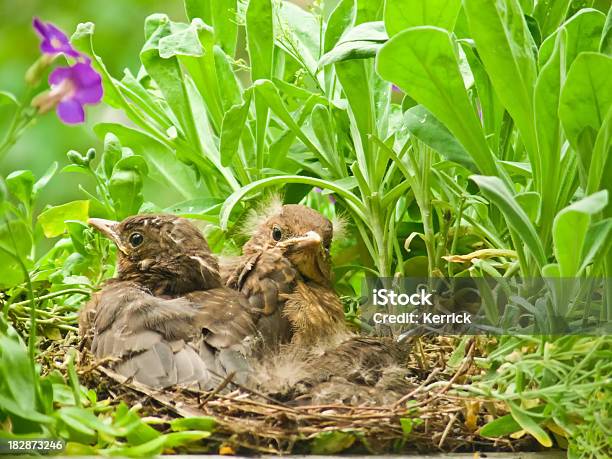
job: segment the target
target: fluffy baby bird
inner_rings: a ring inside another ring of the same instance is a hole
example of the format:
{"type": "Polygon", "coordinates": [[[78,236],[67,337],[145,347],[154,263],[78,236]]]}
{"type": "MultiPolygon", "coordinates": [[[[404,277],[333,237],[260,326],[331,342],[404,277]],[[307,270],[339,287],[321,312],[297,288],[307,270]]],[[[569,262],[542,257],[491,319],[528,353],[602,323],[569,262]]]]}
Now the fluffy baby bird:
{"type": "Polygon", "coordinates": [[[256,327],[266,343],[275,344],[290,342],[306,345],[324,342],[338,342],[349,336],[344,319],[343,306],[331,285],[332,279],[330,252],[333,235],[333,224],[319,213],[305,206],[272,204],[258,222],[249,222],[248,226],[255,226],[255,232],[243,248],[243,256],[233,262],[224,272],[227,286],[242,292],[248,299],[251,305],[260,316],[256,327]]]}
{"type": "Polygon", "coordinates": [[[406,370],[403,365],[407,359],[407,346],[388,338],[375,338],[361,337],[349,331],[345,322],[343,306],[332,286],[332,272],[330,252],[334,230],[332,222],[314,210],[302,205],[267,205],[267,211],[248,226],[256,227],[253,235],[243,248],[243,255],[226,274],[227,285],[244,293],[261,317],[255,322],[266,343],[281,343],[280,351],[268,350],[255,370],[261,390],[313,402],[345,402],[370,400],[374,404],[384,397],[395,397],[397,387],[404,387],[406,370]],[[363,399],[355,399],[356,393],[363,394],[363,399]]]}
{"type": "Polygon", "coordinates": [[[236,382],[244,382],[249,374],[245,357],[248,339],[254,332],[254,326],[246,298],[237,292],[222,286],[217,260],[200,231],[187,220],[169,215],[137,215],[120,222],[91,218],[89,224],[110,239],[118,249],[117,276],[107,281],[101,290],[95,294],[81,313],[79,323],[80,332],[97,358],[113,358],[112,368],[120,374],[152,387],[161,388],[177,385],[197,385],[206,390],[214,388],[224,378],[233,373],[236,382]]]}

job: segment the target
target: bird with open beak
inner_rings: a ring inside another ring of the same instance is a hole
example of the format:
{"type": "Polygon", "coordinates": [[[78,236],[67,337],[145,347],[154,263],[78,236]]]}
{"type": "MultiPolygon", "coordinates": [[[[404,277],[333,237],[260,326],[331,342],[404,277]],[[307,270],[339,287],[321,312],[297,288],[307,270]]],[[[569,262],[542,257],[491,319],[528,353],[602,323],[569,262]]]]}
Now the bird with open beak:
{"type": "Polygon", "coordinates": [[[253,308],[260,316],[256,322],[258,330],[267,344],[296,343],[318,343],[326,340],[336,341],[348,333],[345,323],[342,304],[332,287],[332,276],[330,250],[333,236],[332,222],[314,210],[302,205],[269,205],[268,212],[255,224],[249,221],[248,226],[255,226],[251,239],[243,246],[243,256],[229,264],[222,272],[227,285],[245,294],[253,308]]]}
{"type": "Polygon", "coordinates": [[[118,222],[94,218],[89,220],[89,224],[110,239],[117,246],[117,276],[105,283],[102,289],[94,295],[81,313],[79,321],[80,333],[97,358],[111,358],[113,371],[153,387],[159,388],[177,385],[198,385],[204,389],[212,389],[232,373],[237,382],[244,382],[248,376],[247,354],[249,337],[255,332],[248,301],[240,293],[222,286],[217,259],[211,252],[201,232],[187,220],[169,215],[137,215],[118,222]]]}

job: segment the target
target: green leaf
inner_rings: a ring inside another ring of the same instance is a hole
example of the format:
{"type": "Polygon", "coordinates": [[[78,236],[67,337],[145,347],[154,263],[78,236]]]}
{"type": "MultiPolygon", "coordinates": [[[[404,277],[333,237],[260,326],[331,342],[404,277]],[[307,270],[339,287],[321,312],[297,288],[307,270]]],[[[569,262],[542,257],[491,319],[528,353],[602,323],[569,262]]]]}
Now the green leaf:
{"type": "Polygon", "coordinates": [[[18,106],[20,105],[18,101],[15,96],[11,93],[6,91],[0,91],[0,107],[6,105],[13,105],[18,106]]]}
{"type": "Polygon", "coordinates": [[[245,95],[245,101],[238,105],[235,105],[228,110],[223,118],[222,128],[221,129],[220,148],[221,164],[226,167],[231,165],[232,160],[238,150],[241,137],[244,129],[247,122],[251,99],[251,93],[249,90],[245,95]]]}
{"type": "Polygon", "coordinates": [[[448,160],[462,165],[471,171],[476,172],[477,168],[472,159],[463,147],[444,125],[437,120],[426,108],[421,105],[417,105],[404,112],[404,125],[413,135],[439,153],[448,160]]]}
{"type": "Polygon", "coordinates": [[[146,162],[142,156],[138,155],[130,155],[132,156],[127,156],[118,161],[115,165],[114,170],[134,171],[143,177],[148,174],[148,167],[146,162]]]}
{"type": "Polygon", "coordinates": [[[66,221],[71,220],[86,221],[88,217],[89,207],[89,200],[78,200],[50,208],[43,211],[38,217],[38,221],[43,229],[44,235],[48,238],[59,236],[66,231],[66,221]]]}
{"type": "MultiPolygon", "coordinates": [[[[535,58],[535,45],[524,18],[520,5],[517,0],[504,0],[497,2],[486,0],[465,0],[464,7],[472,34],[479,55],[483,62],[497,95],[512,117],[521,134],[524,143],[534,166],[534,160],[537,151],[533,110],[533,92],[537,74],[535,58]]],[[[539,177],[539,171],[534,167],[535,177],[539,177]]]]}
{"type": "Polygon", "coordinates": [[[604,14],[597,10],[586,8],[579,11],[569,19],[554,33],[547,38],[541,45],[538,56],[539,63],[541,68],[548,61],[553,53],[556,41],[562,30],[567,34],[564,60],[565,68],[564,70],[568,70],[575,59],[582,52],[591,51],[595,52],[599,50],[600,39],[606,18],[604,14]]]}
{"type": "Polygon", "coordinates": [[[198,35],[198,27],[207,28],[201,21],[195,20],[190,26],[160,38],[157,45],[159,52],[159,58],[168,59],[177,56],[190,56],[199,57],[203,55],[204,51],[198,35]]]}
{"type": "Polygon", "coordinates": [[[348,31],[340,40],[334,48],[321,57],[318,66],[322,67],[329,64],[340,61],[354,59],[364,59],[374,57],[380,48],[388,39],[383,22],[378,21],[376,22],[368,22],[357,25],[348,31]]]}
{"type": "Polygon", "coordinates": [[[385,11],[384,15],[387,32],[392,36],[407,28],[426,25],[439,27],[452,32],[461,6],[461,0],[387,0],[385,3],[385,11]]]}
{"type": "Polygon", "coordinates": [[[518,405],[508,400],[512,416],[517,423],[530,434],[543,446],[548,448],[552,447],[552,441],[548,435],[529,414],[530,413],[522,409],[518,405]]]}
{"type": "Polygon", "coordinates": [[[608,218],[590,226],[585,238],[581,260],[583,261],[578,272],[582,274],[591,263],[596,265],[598,261],[604,259],[611,249],[612,239],[610,236],[612,233],[612,218],[608,218]]]}
{"type": "Polygon", "coordinates": [[[251,66],[251,77],[252,81],[263,78],[270,78],[272,73],[273,47],[274,49],[273,9],[271,0],[250,0],[247,9],[246,18],[247,45],[251,66]]]}
{"type": "Polygon", "coordinates": [[[32,191],[35,196],[44,188],[55,175],[58,169],[58,163],[54,161],[41,178],[37,180],[34,184],[32,191]]]}
{"type": "Polygon", "coordinates": [[[525,212],[511,194],[507,187],[502,180],[497,177],[491,177],[474,175],[469,177],[479,186],[484,197],[498,207],[504,216],[507,224],[518,234],[525,243],[532,254],[538,265],[541,269],[546,263],[546,257],[543,246],[532,223],[525,212]]]}
{"type": "Polygon", "coordinates": [[[196,430],[200,431],[213,432],[217,424],[215,419],[211,417],[201,417],[195,417],[174,419],[169,423],[173,431],[177,431],[196,430]]]}
{"type": "MultiPolygon", "coordinates": [[[[156,82],[168,105],[179,123],[178,127],[183,135],[194,142],[198,141],[197,131],[191,110],[191,106],[182,69],[176,55],[187,51],[177,48],[174,53],[164,45],[163,39],[173,34],[173,27],[181,29],[169,20],[166,15],[154,14],[146,18],[145,29],[151,30],[151,34],[141,51],[140,56],[141,61],[149,76],[156,82]],[[166,58],[160,57],[160,46],[168,53],[166,58]]],[[[195,33],[196,25],[188,27],[195,33]]]]}
{"type": "Polygon", "coordinates": [[[29,206],[31,202],[35,180],[33,173],[29,170],[18,170],[11,173],[6,177],[5,181],[8,191],[20,201],[27,206],[29,206]]]}
{"type": "Polygon", "coordinates": [[[511,414],[509,414],[498,418],[490,422],[485,425],[480,429],[479,434],[484,437],[503,437],[511,434],[520,430],[521,430],[521,426],[517,423],[511,414]]]}
{"type": "Polygon", "coordinates": [[[400,423],[402,430],[404,436],[408,436],[412,431],[414,425],[414,421],[410,418],[400,418],[400,423]]]}
{"type": "Polygon", "coordinates": [[[347,449],[352,446],[356,439],[355,434],[351,432],[339,431],[328,431],[317,434],[317,435],[312,442],[311,447],[311,453],[314,454],[326,455],[339,453],[347,449]]]}
{"type": "Polygon", "coordinates": [[[493,156],[488,146],[477,116],[468,98],[460,72],[458,62],[451,39],[446,30],[427,26],[413,28],[397,34],[386,43],[379,52],[377,60],[377,71],[383,78],[396,84],[415,100],[424,106],[453,133],[465,149],[471,156],[481,172],[490,175],[498,175],[498,170],[493,156]]]}
{"type": "Polygon", "coordinates": [[[356,6],[354,0],[340,0],[339,2],[332,12],[326,26],[324,36],[324,52],[326,53],[332,50],[333,48],[347,29],[354,23],[356,14],[356,6]]]}
{"type": "MultiPolygon", "coordinates": [[[[120,139],[123,145],[130,148],[135,154],[143,156],[149,166],[149,177],[158,183],[174,190],[185,199],[192,199],[200,195],[201,191],[197,185],[197,181],[193,170],[179,160],[172,151],[145,133],[115,123],[100,123],[94,127],[94,131],[100,138],[109,132],[120,139]]],[[[112,173],[112,166],[109,172],[109,178],[112,173]]],[[[105,171],[107,166],[105,162],[105,171]]]]}
{"type": "Polygon", "coordinates": [[[575,277],[579,271],[582,263],[581,255],[585,249],[584,243],[590,226],[592,217],[603,210],[608,202],[608,197],[606,189],[584,198],[572,204],[559,212],[555,218],[553,225],[553,238],[555,255],[559,264],[561,276],[566,278],[575,277]]]}
{"type": "Polygon", "coordinates": [[[562,23],[566,16],[571,0],[539,0],[534,11],[534,16],[540,26],[542,37],[546,37],[555,31],[560,24],[562,23]]]}
{"type": "Polygon", "coordinates": [[[366,220],[365,215],[365,209],[359,198],[349,191],[343,188],[339,187],[336,183],[312,177],[293,175],[266,178],[253,182],[230,195],[223,205],[220,214],[220,225],[223,230],[227,229],[231,213],[236,204],[249,194],[266,188],[275,185],[291,183],[301,183],[331,190],[339,195],[346,200],[350,208],[360,216],[362,220],[366,220]]]}
{"type": "MultiPolygon", "coordinates": [[[[37,423],[48,424],[52,423],[53,419],[40,412],[37,399],[33,377],[39,377],[39,374],[33,375],[26,347],[17,336],[8,336],[0,331],[0,404],[1,410],[17,417],[37,423]]],[[[14,333],[13,328],[8,328],[14,333]]]]}
{"type": "Polygon", "coordinates": [[[108,185],[109,191],[114,204],[117,217],[120,220],[137,213],[144,201],[142,194],[143,180],[141,174],[134,170],[124,170],[115,168],[108,185]]]}
{"type": "MultiPolygon", "coordinates": [[[[612,93],[609,89],[609,80],[608,76],[612,74],[612,57],[597,53],[588,52],[578,55],[571,67],[561,94],[559,114],[566,135],[572,147],[579,153],[582,184],[586,185],[592,160],[602,169],[606,160],[600,157],[592,158],[598,132],[601,128],[612,106],[612,93]]],[[[609,149],[604,147],[597,150],[598,154],[608,155],[609,149]]]]}

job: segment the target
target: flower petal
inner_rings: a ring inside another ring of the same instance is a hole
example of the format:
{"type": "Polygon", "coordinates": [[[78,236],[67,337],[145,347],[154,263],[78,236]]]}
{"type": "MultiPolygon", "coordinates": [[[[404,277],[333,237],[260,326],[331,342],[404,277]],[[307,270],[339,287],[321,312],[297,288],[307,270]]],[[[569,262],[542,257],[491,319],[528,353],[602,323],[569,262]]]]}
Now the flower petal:
{"type": "Polygon", "coordinates": [[[62,101],[58,104],[56,112],[58,116],[64,123],[69,124],[75,124],[82,123],[85,118],[85,114],[82,105],[74,99],[70,99],[62,101]]]}
{"type": "Polygon", "coordinates": [[[101,76],[94,70],[89,62],[80,62],[71,67],[73,73],[73,77],[75,84],[78,88],[86,88],[101,85],[101,76]]]}
{"type": "Polygon", "coordinates": [[[43,38],[46,38],[47,34],[47,29],[45,23],[44,23],[39,19],[35,17],[32,24],[37,33],[43,38]]]}
{"type": "Polygon", "coordinates": [[[94,104],[99,103],[103,96],[103,89],[101,84],[93,86],[84,88],[77,89],[74,94],[73,98],[82,104],[94,104]]]}
{"type": "Polygon", "coordinates": [[[51,72],[49,76],[48,81],[50,85],[58,85],[66,79],[73,79],[73,71],[71,67],[57,67],[51,72]]]}

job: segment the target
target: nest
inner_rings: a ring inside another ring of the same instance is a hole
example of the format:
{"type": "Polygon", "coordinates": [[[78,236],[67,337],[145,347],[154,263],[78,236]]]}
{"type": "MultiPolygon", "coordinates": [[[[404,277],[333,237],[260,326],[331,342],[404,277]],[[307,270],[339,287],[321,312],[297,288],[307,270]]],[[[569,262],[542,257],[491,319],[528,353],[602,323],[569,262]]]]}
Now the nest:
{"type": "Polygon", "coordinates": [[[304,405],[291,400],[279,400],[245,387],[237,387],[228,379],[210,393],[181,388],[161,391],[155,390],[119,375],[86,357],[82,360],[80,375],[85,384],[116,400],[122,400],[130,405],[141,404],[144,413],[166,418],[208,416],[215,418],[217,426],[212,438],[231,452],[275,454],[304,453],[335,453],[346,450],[355,453],[397,453],[407,451],[429,452],[484,451],[522,451],[538,449],[530,437],[489,439],[477,434],[480,427],[503,413],[503,408],[490,401],[459,394],[452,388],[456,384],[464,384],[480,371],[474,364],[474,357],[477,352],[476,340],[471,342],[461,365],[453,371],[444,371],[445,361],[452,351],[453,341],[446,338],[435,338],[428,341],[422,340],[419,352],[415,352],[415,360],[426,359],[431,369],[423,372],[415,387],[392,403],[382,406],[355,406],[344,404],[304,405]]]}

